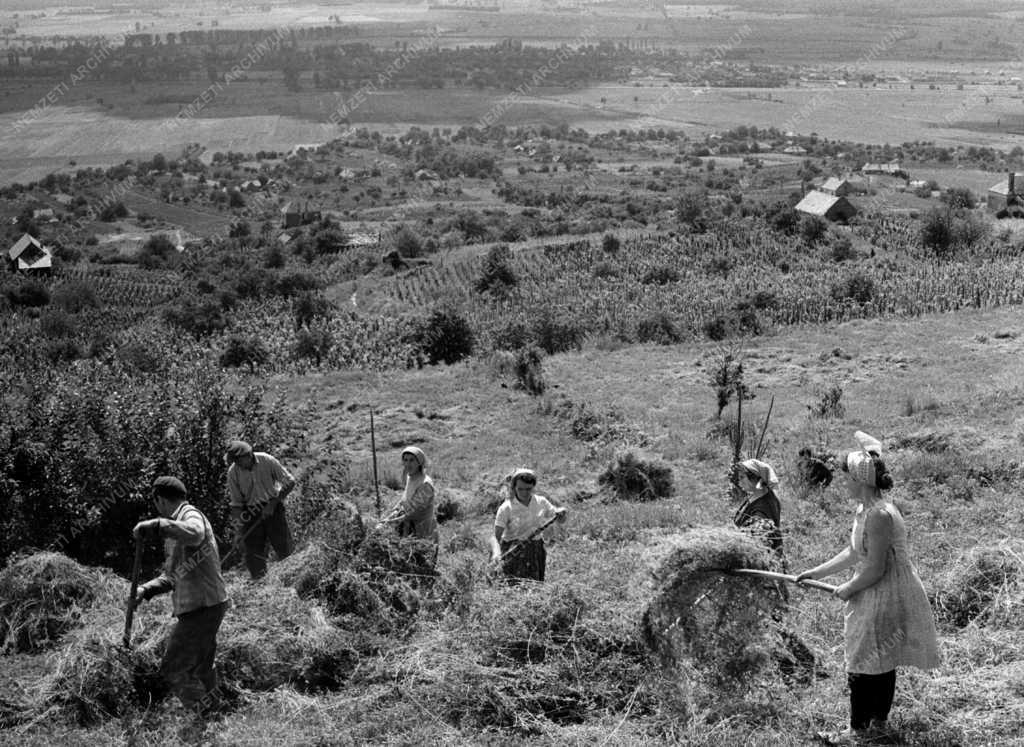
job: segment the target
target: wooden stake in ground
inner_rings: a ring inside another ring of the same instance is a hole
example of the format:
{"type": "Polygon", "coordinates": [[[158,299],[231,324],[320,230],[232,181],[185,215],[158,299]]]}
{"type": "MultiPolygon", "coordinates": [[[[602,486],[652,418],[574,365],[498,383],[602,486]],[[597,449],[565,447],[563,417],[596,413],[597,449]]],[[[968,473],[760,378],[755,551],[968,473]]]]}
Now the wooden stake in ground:
{"type": "Polygon", "coordinates": [[[125,621],[125,626],[122,641],[124,648],[130,648],[132,624],[135,610],[142,556],[143,547],[141,537],[135,538],[135,552],[131,577],[129,600],[126,606],[125,621]]]}
{"type": "Polygon", "coordinates": [[[372,456],[372,465],[375,496],[375,504],[376,514],[379,520],[381,517],[381,500],[379,488],[377,461],[375,442],[375,434],[373,409],[371,406],[370,411],[371,448],[372,456]]]}

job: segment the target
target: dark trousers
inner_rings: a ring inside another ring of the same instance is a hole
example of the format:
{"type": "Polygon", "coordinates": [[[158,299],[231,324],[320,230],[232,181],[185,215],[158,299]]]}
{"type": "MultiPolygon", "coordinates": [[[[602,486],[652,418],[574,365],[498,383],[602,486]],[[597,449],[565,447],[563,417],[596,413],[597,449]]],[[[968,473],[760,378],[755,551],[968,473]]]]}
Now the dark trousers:
{"type": "Polygon", "coordinates": [[[507,558],[502,561],[502,570],[505,576],[511,578],[530,579],[543,582],[545,577],[546,561],[546,552],[543,540],[539,539],[534,539],[521,542],[512,541],[508,542],[502,541],[500,547],[503,554],[519,545],[507,558]]]}
{"type": "Polygon", "coordinates": [[[227,609],[228,601],[217,605],[203,608],[180,615],[171,632],[161,665],[161,672],[170,685],[171,690],[188,709],[207,710],[216,705],[212,702],[216,696],[217,680],[215,664],[216,636],[227,609]]]}
{"type": "Polygon", "coordinates": [[[293,550],[292,540],[286,518],[285,508],[282,503],[278,503],[270,517],[264,519],[259,514],[244,526],[245,562],[252,578],[261,578],[266,574],[268,557],[267,548],[268,542],[280,560],[289,556],[293,550]]]}
{"type": "Polygon", "coordinates": [[[886,722],[893,702],[895,690],[896,670],[876,675],[853,673],[848,673],[848,684],[850,691],[850,706],[851,712],[850,725],[852,729],[867,729],[873,722],[886,722]]]}

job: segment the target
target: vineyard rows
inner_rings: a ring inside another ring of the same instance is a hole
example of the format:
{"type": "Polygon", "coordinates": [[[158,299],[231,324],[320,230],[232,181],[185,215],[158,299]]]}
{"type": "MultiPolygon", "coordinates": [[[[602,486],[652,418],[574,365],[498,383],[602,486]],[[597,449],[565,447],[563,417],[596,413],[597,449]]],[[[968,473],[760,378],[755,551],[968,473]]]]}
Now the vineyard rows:
{"type": "Polygon", "coordinates": [[[116,272],[100,270],[87,270],[76,268],[65,268],[55,272],[51,287],[52,291],[70,283],[80,282],[90,287],[102,303],[114,306],[147,308],[168,301],[180,293],[179,285],[170,280],[139,280],[135,278],[120,277],[116,272]]]}
{"type": "Polygon", "coordinates": [[[711,321],[734,312],[738,302],[754,306],[761,326],[812,324],[882,316],[910,316],[968,308],[988,308],[1024,302],[1024,259],[994,245],[990,253],[941,262],[913,256],[914,235],[904,222],[891,221],[876,238],[878,245],[903,248],[904,259],[888,258],[842,264],[830,260],[823,251],[810,249],[800,240],[781,237],[767,230],[735,230],[679,237],[651,236],[625,240],[617,252],[605,252],[598,242],[587,241],[515,254],[511,263],[518,283],[508,295],[492,298],[475,293],[474,286],[482,267],[482,259],[476,258],[395,279],[391,292],[397,300],[420,309],[442,300],[455,304],[476,329],[493,329],[508,320],[547,310],[593,334],[621,334],[630,340],[639,322],[663,311],[684,335],[700,339],[711,321]],[[853,277],[871,287],[866,301],[838,293],[853,277]]]}

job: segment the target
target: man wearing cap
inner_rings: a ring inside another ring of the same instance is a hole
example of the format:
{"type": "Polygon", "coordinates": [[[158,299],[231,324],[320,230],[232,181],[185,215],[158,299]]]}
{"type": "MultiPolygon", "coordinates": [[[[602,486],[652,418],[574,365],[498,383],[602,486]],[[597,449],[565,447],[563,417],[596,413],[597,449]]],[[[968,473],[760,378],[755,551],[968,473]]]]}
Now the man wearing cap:
{"type": "Polygon", "coordinates": [[[136,605],[157,595],[171,591],[173,615],[178,619],[170,634],[160,670],[185,707],[201,712],[215,707],[217,682],[215,666],[216,636],[228,606],[228,597],[220,570],[220,559],[215,536],[209,522],[202,512],[187,502],[187,491],[182,482],[175,477],[165,476],[156,479],[153,485],[153,499],[160,517],[139,522],[132,530],[136,538],[157,537],[164,539],[166,559],[165,567],[159,576],[138,588],[136,598],[129,603],[136,605]]]}
{"type": "Polygon", "coordinates": [[[243,441],[232,441],[226,450],[225,460],[229,466],[227,480],[232,520],[235,526],[236,540],[243,546],[246,565],[253,579],[264,577],[267,569],[267,545],[269,541],[279,560],[288,557],[292,551],[292,541],[287,522],[283,501],[296,484],[293,477],[276,458],[265,452],[254,452],[251,445],[243,441]]]}

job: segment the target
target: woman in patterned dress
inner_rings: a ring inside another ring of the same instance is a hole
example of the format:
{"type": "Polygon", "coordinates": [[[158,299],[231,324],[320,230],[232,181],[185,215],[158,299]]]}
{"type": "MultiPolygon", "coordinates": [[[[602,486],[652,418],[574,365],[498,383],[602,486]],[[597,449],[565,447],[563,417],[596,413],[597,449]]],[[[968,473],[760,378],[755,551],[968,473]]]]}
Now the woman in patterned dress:
{"type": "Polygon", "coordinates": [[[870,729],[884,729],[894,697],[897,666],[913,666],[927,670],[939,666],[936,634],[932,612],[925,590],[909,558],[904,520],[896,506],[883,498],[882,491],[893,488],[892,477],[881,458],[881,443],[877,440],[858,430],[855,435],[861,449],[847,454],[842,466],[847,475],[850,495],[858,504],[849,544],[831,560],[798,575],[797,581],[822,578],[848,568],[856,568],[853,577],[836,589],[835,595],[846,602],[844,616],[845,665],[848,675],[851,714],[849,728],[846,732],[818,735],[827,741],[838,743],[860,736],[870,729]]]}
{"type": "Polygon", "coordinates": [[[436,514],[436,492],[432,478],[426,474],[427,459],[423,451],[417,447],[411,446],[403,449],[401,456],[406,483],[402,499],[382,522],[395,525],[400,536],[411,536],[433,543],[433,560],[436,560],[439,535],[436,514]]]}

